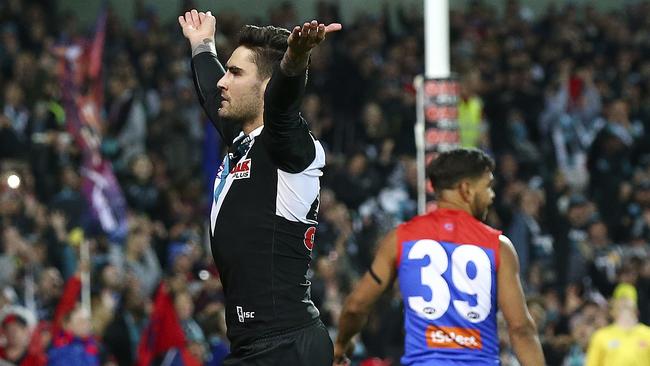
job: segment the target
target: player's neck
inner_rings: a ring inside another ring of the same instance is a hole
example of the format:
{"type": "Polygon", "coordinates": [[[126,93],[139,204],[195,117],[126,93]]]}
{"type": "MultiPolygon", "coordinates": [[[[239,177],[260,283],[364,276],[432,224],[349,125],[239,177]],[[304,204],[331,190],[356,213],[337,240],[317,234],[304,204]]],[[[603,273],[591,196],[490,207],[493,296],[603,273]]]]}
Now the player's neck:
{"type": "Polygon", "coordinates": [[[259,127],[263,125],[263,120],[261,114],[259,117],[255,119],[248,122],[243,123],[242,126],[242,131],[247,135],[248,135],[253,131],[259,127]]]}
{"type": "Polygon", "coordinates": [[[452,199],[446,197],[439,200],[437,204],[438,208],[457,210],[465,211],[472,216],[471,208],[469,204],[463,201],[452,199]]]}

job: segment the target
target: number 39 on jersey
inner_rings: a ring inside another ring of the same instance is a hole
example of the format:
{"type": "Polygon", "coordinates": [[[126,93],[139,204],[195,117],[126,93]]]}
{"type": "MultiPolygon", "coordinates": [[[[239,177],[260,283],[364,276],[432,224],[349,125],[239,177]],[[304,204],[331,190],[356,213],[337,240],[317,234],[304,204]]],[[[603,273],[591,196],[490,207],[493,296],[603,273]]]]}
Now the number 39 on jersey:
{"type": "Polygon", "coordinates": [[[496,310],[496,277],[495,254],[492,249],[477,245],[440,242],[429,239],[422,239],[402,243],[401,263],[399,269],[399,280],[406,310],[406,323],[407,331],[422,335],[426,340],[426,345],[431,348],[451,348],[482,349],[481,338],[485,339],[485,332],[491,333],[492,327],[481,323],[493,323],[496,310]]]}
{"type": "Polygon", "coordinates": [[[420,295],[415,295],[405,298],[410,308],[427,318],[433,320],[442,317],[448,310],[451,305],[458,314],[470,322],[475,323],[485,320],[491,309],[492,279],[491,263],[487,253],[480,247],[472,245],[465,245],[459,246],[452,244],[448,245],[448,250],[441,244],[433,240],[418,240],[410,249],[408,253],[408,260],[422,260],[422,266],[420,270],[420,284],[429,289],[421,288],[420,295]],[[427,292],[431,292],[431,296],[423,297],[427,292]],[[452,294],[457,295],[453,299],[452,294]]]}

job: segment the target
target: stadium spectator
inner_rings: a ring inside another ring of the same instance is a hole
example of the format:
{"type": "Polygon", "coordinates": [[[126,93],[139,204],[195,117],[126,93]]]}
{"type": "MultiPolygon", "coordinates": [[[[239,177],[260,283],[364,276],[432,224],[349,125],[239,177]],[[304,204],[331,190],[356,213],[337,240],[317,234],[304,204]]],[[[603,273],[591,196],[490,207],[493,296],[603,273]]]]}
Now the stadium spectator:
{"type": "Polygon", "coordinates": [[[4,343],[0,348],[0,360],[5,360],[17,366],[44,366],[49,364],[45,353],[38,343],[38,335],[34,333],[36,320],[33,314],[27,309],[23,307],[8,307],[3,308],[1,317],[2,335],[4,339],[4,343]]]}

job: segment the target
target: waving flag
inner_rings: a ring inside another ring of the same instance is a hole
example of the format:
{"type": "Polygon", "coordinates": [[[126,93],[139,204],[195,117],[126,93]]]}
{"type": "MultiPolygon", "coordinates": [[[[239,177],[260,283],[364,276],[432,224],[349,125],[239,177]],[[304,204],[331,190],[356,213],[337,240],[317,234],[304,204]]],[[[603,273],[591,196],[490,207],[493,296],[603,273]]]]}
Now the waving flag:
{"type": "Polygon", "coordinates": [[[102,58],[106,34],[106,26],[107,14],[104,8],[97,19],[94,37],[90,40],[81,40],[60,49],[59,53],[62,57],[62,100],[66,117],[66,129],[73,137],[77,145],[81,147],[84,156],[81,174],[82,178],[82,192],[90,206],[92,219],[109,238],[112,242],[123,243],[127,233],[127,208],[123,193],[113,172],[111,163],[102,156],[99,150],[103,125],[100,112],[103,100],[102,58]]]}
{"type": "Polygon", "coordinates": [[[82,178],[82,193],[91,207],[91,212],[93,217],[112,242],[118,243],[122,243],[128,234],[127,215],[127,205],[118,181],[113,173],[111,163],[104,159],[91,156],[85,159],[81,172],[82,178]]]}
{"type": "Polygon", "coordinates": [[[178,319],[173,303],[172,297],[168,292],[164,283],[158,288],[154,302],[153,309],[149,325],[144,329],[138,348],[136,366],[151,366],[153,361],[165,360],[164,365],[185,366],[199,366],[202,364],[188,352],[186,348],[186,339],[181,325],[178,319]]]}

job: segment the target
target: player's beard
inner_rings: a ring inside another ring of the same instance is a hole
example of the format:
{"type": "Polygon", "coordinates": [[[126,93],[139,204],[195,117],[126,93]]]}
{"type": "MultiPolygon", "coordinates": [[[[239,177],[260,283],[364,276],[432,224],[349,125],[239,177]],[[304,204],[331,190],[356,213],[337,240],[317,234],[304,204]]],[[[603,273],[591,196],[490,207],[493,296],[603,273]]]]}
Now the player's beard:
{"type": "Polygon", "coordinates": [[[475,195],[474,197],[473,204],[473,216],[477,219],[481,221],[485,221],[487,218],[488,213],[490,204],[482,202],[479,195],[475,195]]]}
{"type": "Polygon", "coordinates": [[[260,84],[258,84],[237,98],[231,99],[225,102],[225,106],[219,109],[219,117],[227,119],[242,125],[255,120],[263,110],[263,99],[260,95],[260,84]]]}

